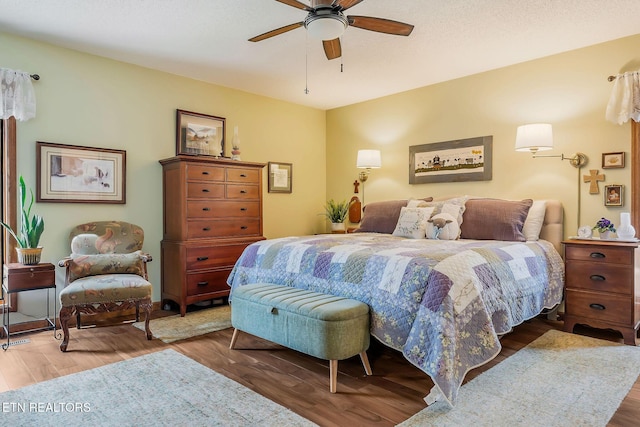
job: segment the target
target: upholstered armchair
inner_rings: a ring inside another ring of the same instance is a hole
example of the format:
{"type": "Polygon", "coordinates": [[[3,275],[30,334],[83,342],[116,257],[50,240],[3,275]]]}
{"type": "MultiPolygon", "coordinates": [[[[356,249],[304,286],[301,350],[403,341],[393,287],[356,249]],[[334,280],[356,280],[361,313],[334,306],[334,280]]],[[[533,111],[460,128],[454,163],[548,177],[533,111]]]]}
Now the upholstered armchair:
{"type": "Polygon", "coordinates": [[[59,262],[59,266],[66,268],[65,287],[60,293],[60,307],[59,318],[64,336],[60,348],[64,353],[67,349],[69,338],[69,321],[75,313],[77,328],[81,327],[81,314],[94,314],[135,308],[138,322],[140,309],[146,313],[145,328],[147,339],[152,339],[149,323],[152,306],[152,286],[148,279],[146,263],[151,261],[151,256],[142,252],[144,237],[143,229],[136,225],[120,221],[102,221],[77,225],[70,234],[71,255],[59,262]]]}

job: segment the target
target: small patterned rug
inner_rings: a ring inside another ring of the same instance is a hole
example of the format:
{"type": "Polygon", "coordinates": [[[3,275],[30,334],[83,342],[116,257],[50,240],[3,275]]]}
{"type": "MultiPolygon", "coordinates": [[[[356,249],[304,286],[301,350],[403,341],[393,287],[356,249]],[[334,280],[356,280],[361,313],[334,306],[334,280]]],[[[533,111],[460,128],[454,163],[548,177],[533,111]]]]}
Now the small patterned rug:
{"type": "Polygon", "coordinates": [[[9,391],[0,394],[3,424],[15,426],[199,426],[311,426],[315,424],[238,383],[171,349],[134,358],[9,391]]]}
{"type": "MultiPolygon", "coordinates": [[[[166,343],[169,343],[197,336],[231,327],[230,313],[231,313],[229,305],[220,306],[188,313],[183,317],[176,315],[150,320],[150,329],[154,337],[161,340],[166,343]]],[[[144,322],[137,322],[132,325],[139,329],[144,330],[144,322]]]]}
{"type": "Polygon", "coordinates": [[[558,426],[605,426],[640,375],[640,348],[558,331],[550,330],[542,336],[497,365],[470,381],[461,388],[456,406],[451,409],[446,403],[436,402],[399,425],[403,427],[424,426],[558,426]]]}

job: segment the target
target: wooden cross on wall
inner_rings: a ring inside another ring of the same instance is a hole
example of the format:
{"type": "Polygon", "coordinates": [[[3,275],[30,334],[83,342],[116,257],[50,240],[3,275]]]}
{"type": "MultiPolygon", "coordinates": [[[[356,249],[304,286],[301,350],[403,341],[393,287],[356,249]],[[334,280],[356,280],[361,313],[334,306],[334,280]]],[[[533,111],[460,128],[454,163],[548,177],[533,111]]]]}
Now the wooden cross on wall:
{"type": "Polygon", "coordinates": [[[598,181],[604,181],[605,177],[604,174],[598,174],[598,170],[590,170],[590,175],[583,175],[583,179],[585,183],[590,183],[590,187],[589,192],[591,194],[598,194],[599,190],[598,181]]]}

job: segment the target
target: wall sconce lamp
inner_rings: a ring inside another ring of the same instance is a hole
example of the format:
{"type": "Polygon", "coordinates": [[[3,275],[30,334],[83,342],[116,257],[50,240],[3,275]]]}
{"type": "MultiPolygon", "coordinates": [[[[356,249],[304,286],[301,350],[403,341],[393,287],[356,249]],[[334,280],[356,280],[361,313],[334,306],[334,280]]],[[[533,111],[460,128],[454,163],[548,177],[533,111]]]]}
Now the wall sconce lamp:
{"type": "Polygon", "coordinates": [[[586,164],[588,160],[587,156],[583,153],[578,152],[569,157],[565,157],[564,154],[554,155],[539,155],[537,151],[544,151],[553,149],[553,139],[552,124],[537,123],[519,126],[517,130],[515,146],[515,151],[527,151],[531,152],[534,158],[541,157],[558,157],[562,160],[568,160],[571,165],[579,169],[586,164]]]}
{"type": "Polygon", "coordinates": [[[357,157],[356,168],[366,169],[360,172],[358,177],[360,182],[362,183],[362,205],[364,208],[364,182],[367,180],[372,168],[373,169],[381,168],[381,155],[379,150],[358,150],[357,157]]]}
{"type": "Polygon", "coordinates": [[[357,156],[357,168],[365,169],[366,170],[359,173],[359,179],[362,183],[366,181],[372,169],[381,167],[381,155],[379,150],[359,150],[357,156]]]}

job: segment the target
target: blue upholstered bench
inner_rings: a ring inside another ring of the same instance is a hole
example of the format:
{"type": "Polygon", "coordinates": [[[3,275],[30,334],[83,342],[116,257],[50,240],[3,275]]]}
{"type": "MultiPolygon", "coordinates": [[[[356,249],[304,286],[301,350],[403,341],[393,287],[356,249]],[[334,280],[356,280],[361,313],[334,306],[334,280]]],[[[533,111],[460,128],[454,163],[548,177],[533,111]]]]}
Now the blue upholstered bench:
{"type": "Polygon", "coordinates": [[[337,362],[359,354],[367,376],[372,374],[366,351],[370,344],[369,321],[369,306],[356,300],[279,285],[259,283],[234,288],[231,295],[231,323],[235,329],[231,340],[230,349],[234,348],[240,330],[312,356],[330,361],[330,392],[335,394],[337,386],[337,362]]]}

